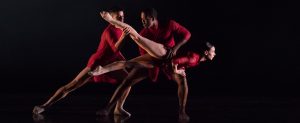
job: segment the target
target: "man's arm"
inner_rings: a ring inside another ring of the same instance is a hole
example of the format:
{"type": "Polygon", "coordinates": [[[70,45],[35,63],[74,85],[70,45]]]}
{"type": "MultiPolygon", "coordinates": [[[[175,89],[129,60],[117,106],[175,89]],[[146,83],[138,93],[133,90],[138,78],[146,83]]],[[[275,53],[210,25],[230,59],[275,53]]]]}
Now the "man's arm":
{"type": "Polygon", "coordinates": [[[178,69],[178,64],[173,64],[172,62],[172,66],[174,74],[178,74],[185,77],[186,76],[185,69],[178,69]]]}
{"type": "Polygon", "coordinates": [[[130,30],[128,29],[130,28],[125,28],[124,27],[123,32],[121,36],[115,44],[116,50],[119,50],[123,47],[124,43],[123,41],[126,36],[128,35],[130,30]]]}
{"type": "Polygon", "coordinates": [[[173,27],[174,25],[174,29],[176,33],[176,34],[180,36],[180,38],[178,42],[176,42],[176,45],[172,48],[172,52],[173,54],[171,55],[175,56],[179,48],[185,44],[190,38],[191,37],[191,33],[186,28],[182,26],[178,23],[174,21],[171,21],[172,25],[173,27]]]}

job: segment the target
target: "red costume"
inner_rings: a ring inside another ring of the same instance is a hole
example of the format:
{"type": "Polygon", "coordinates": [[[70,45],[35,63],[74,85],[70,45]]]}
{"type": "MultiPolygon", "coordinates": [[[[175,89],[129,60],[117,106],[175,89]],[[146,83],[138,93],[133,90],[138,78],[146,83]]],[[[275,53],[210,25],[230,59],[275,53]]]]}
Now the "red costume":
{"type": "MultiPolygon", "coordinates": [[[[115,61],[126,60],[120,52],[120,51],[116,49],[115,44],[119,39],[122,34],[122,30],[121,30],[117,28],[112,25],[109,25],[103,32],[101,36],[100,43],[97,50],[89,59],[87,66],[93,69],[99,65],[103,66],[113,62],[115,61]]],[[[116,77],[123,77],[125,78],[127,74],[123,71],[115,71],[119,73],[115,73],[115,72],[104,74],[105,75],[94,76],[93,78],[94,82],[103,82],[116,83],[117,81],[116,77]]]]}
{"type": "Polygon", "coordinates": [[[171,62],[174,64],[178,64],[177,69],[184,69],[197,66],[199,64],[200,60],[200,58],[201,58],[199,54],[192,52],[187,52],[187,53],[173,57],[171,61],[170,62],[164,62],[162,63],[162,67],[161,67],[163,71],[166,75],[168,79],[172,79],[173,70],[172,67],[171,62]]]}
{"type": "Polygon", "coordinates": [[[187,54],[174,57],[172,60],[173,64],[178,64],[178,68],[177,66],[178,69],[183,69],[196,66],[199,64],[200,58],[199,54],[192,52],[188,52],[187,54]]]}
{"type": "MultiPolygon", "coordinates": [[[[176,43],[174,39],[176,35],[177,36],[182,39],[187,39],[190,37],[190,33],[187,29],[176,22],[172,20],[169,21],[165,23],[159,23],[157,29],[148,28],[144,28],[140,33],[140,35],[158,43],[160,43],[164,45],[166,47],[170,47],[168,48],[174,47],[176,43]]],[[[151,69],[149,69],[149,77],[153,80],[151,81],[156,81],[159,73],[159,67],[155,67],[151,69]]],[[[142,55],[147,53],[146,51],[141,48],[140,49],[140,54],[142,55]]]]}

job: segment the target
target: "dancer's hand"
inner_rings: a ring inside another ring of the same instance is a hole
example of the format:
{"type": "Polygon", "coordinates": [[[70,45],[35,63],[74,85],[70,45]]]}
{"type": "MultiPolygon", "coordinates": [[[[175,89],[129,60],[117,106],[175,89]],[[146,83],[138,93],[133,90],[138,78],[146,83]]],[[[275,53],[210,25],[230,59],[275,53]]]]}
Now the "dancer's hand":
{"type": "MultiPolygon", "coordinates": [[[[130,29],[127,27],[126,27],[122,30],[122,34],[120,38],[119,39],[119,40],[123,40],[130,32],[130,29]]],[[[115,44],[117,45],[119,42],[119,41],[115,44]]],[[[117,46],[116,45],[116,47],[117,47],[117,46]]]]}
{"type": "Polygon", "coordinates": [[[171,51],[172,57],[176,56],[177,52],[178,49],[174,47],[173,47],[171,51]]]}
{"type": "Polygon", "coordinates": [[[112,16],[108,13],[110,12],[102,11],[101,10],[100,14],[103,19],[109,22],[109,21],[113,20],[112,16]]]}
{"type": "Polygon", "coordinates": [[[129,34],[131,30],[130,29],[129,27],[125,27],[123,30],[123,35],[125,35],[125,36],[129,34]]]}
{"type": "Polygon", "coordinates": [[[174,73],[181,75],[185,77],[186,76],[185,69],[178,69],[178,64],[174,64],[172,63],[174,73]]]}

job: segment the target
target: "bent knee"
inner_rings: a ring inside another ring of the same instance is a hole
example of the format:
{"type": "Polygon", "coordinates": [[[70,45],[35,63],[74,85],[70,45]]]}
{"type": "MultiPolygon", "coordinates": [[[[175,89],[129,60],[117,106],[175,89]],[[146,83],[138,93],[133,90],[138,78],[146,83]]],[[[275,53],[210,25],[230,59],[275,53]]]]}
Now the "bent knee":
{"type": "Polygon", "coordinates": [[[125,87],[129,87],[135,84],[134,80],[133,82],[132,79],[126,79],[122,82],[122,86],[125,87]]]}
{"type": "Polygon", "coordinates": [[[76,79],[75,78],[72,82],[60,88],[60,90],[64,93],[68,93],[73,90],[79,86],[80,86],[79,80],[76,79]]]}
{"type": "Polygon", "coordinates": [[[182,79],[174,81],[176,82],[178,86],[186,86],[187,84],[187,82],[184,78],[182,79]]]}
{"type": "Polygon", "coordinates": [[[70,91],[70,89],[68,87],[64,86],[60,88],[59,87],[59,91],[64,94],[68,94],[70,91]]]}

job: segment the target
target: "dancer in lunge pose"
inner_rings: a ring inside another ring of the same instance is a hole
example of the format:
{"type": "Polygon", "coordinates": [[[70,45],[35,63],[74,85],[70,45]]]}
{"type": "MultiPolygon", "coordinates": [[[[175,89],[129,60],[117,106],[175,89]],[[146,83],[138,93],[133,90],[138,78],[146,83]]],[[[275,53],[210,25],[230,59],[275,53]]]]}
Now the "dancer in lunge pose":
{"type": "MultiPolygon", "coordinates": [[[[71,81],[65,85],[60,87],[44,104],[35,106],[33,110],[33,114],[38,114],[42,113],[49,108],[58,101],[65,97],[71,92],[75,90],[84,85],[90,81],[95,82],[101,82],[116,83],[122,81],[127,75],[127,71],[117,71],[113,73],[99,76],[91,76],[87,73],[99,65],[105,65],[114,61],[125,60],[125,59],[119,50],[123,42],[124,37],[128,34],[128,30],[122,30],[110,24],[106,27],[101,36],[100,43],[97,50],[90,58],[86,67],[71,81]]],[[[130,116],[128,112],[123,109],[124,100],[125,100],[131,88],[128,88],[122,95],[115,108],[114,113],[115,114],[130,116]]],[[[125,21],[124,20],[124,13],[122,8],[118,7],[114,7],[108,11],[112,18],[121,22],[125,21]]]]}

